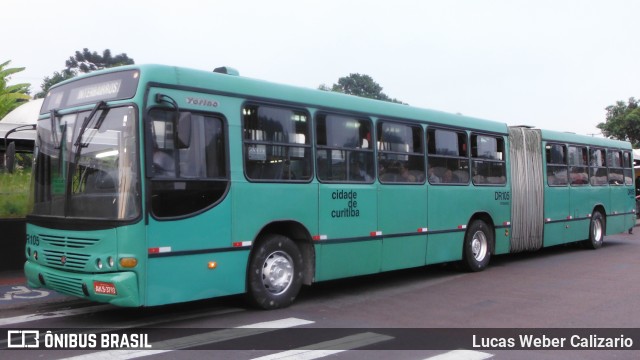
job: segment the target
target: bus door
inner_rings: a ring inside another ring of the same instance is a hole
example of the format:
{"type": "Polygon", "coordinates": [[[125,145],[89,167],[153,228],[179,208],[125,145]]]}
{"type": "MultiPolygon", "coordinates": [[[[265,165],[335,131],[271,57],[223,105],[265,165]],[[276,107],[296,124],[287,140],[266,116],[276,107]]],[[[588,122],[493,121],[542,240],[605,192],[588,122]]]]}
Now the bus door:
{"type": "Polygon", "coordinates": [[[374,182],[375,172],[374,152],[371,139],[372,123],[369,119],[349,116],[320,113],[316,116],[317,168],[317,176],[319,181],[318,218],[319,233],[313,235],[316,245],[317,281],[380,272],[382,240],[377,221],[377,189],[374,182]]]}
{"type": "MultiPolygon", "coordinates": [[[[429,189],[428,210],[428,237],[426,259],[427,264],[437,263],[460,260],[463,254],[463,245],[466,232],[466,228],[471,217],[477,208],[483,208],[483,205],[478,205],[478,194],[473,186],[468,186],[471,182],[469,160],[468,134],[466,132],[448,129],[428,128],[427,133],[428,164],[427,179],[430,185],[429,189]]],[[[483,190],[484,195],[489,194],[483,190]]]]}
{"type": "Polygon", "coordinates": [[[623,210],[627,215],[624,216],[626,220],[625,228],[632,229],[636,223],[636,214],[633,209],[636,209],[635,201],[636,191],[633,173],[633,159],[631,151],[623,151],[623,169],[626,192],[623,192],[627,195],[622,202],[624,205],[623,210]]]}
{"type": "Polygon", "coordinates": [[[544,188],[544,225],[543,246],[547,247],[572,241],[568,235],[568,231],[572,217],[570,209],[570,191],[568,178],[567,155],[567,146],[563,144],[546,143],[545,147],[546,171],[546,184],[544,188]]]}
{"type": "Polygon", "coordinates": [[[607,154],[607,164],[609,168],[608,179],[610,191],[610,208],[607,220],[607,234],[616,233],[633,227],[633,225],[629,226],[627,219],[627,215],[633,208],[630,196],[634,192],[630,171],[630,160],[627,160],[630,156],[628,152],[623,152],[619,150],[608,149],[607,154]]]}
{"type": "MultiPolygon", "coordinates": [[[[225,201],[229,185],[225,121],[221,116],[212,113],[198,112],[188,113],[183,111],[178,115],[174,107],[157,107],[149,110],[145,117],[147,174],[148,218],[147,234],[148,248],[147,305],[154,305],[186,301],[244,292],[245,277],[234,275],[246,271],[246,261],[240,261],[246,254],[238,251],[226,253],[219,250],[232,248],[230,222],[231,206],[229,201],[225,201]],[[211,262],[223,265],[212,271],[211,262]]],[[[171,95],[175,99],[181,99],[185,97],[171,95]]]]}
{"type": "Polygon", "coordinates": [[[570,211],[571,220],[568,225],[569,240],[575,241],[584,240],[588,238],[591,215],[595,205],[593,198],[594,188],[589,185],[588,151],[586,147],[580,146],[568,146],[569,175],[570,197],[570,211]]]}
{"type": "Polygon", "coordinates": [[[424,138],[422,126],[384,121],[378,121],[377,126],[377,139],[379,171],[378,206],[378,216],[379,228],[382,232],[383,240],[382,267],[383,271],[420,266],[424,265],[426,260],[427,234],[427,197],[425,163],[424,138]]]}

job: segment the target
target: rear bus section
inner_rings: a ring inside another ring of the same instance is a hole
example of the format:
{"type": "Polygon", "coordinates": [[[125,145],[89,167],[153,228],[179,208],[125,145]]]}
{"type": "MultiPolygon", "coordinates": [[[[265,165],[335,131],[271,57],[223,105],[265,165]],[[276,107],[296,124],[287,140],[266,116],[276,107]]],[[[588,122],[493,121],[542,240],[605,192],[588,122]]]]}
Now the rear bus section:
{"type": "Polygon", "coordinates": [[[599,248],[606,234],[613,234],[629,230],[635,225],[634,195],[630,144],[624,142],[522,127],[514,127],[510,129],[511,151],[511,170],[513,181],[512,252],[536,250],[543,247],[581,241],[591,248],[599,248]]]}

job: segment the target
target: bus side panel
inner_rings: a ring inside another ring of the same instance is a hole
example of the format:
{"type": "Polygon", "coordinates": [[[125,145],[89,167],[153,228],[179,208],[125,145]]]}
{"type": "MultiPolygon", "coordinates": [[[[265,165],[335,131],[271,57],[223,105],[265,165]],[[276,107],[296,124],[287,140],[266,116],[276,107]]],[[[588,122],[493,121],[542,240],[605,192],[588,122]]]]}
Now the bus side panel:
{"type": "Polygon", "coordinates": [[[635,195],[636,191],[634,185],[627,185],[627,198],[623,201],[626,206],[626,215],[624,216],[625,220],[625,229],[627,230],[631,229],[631,230],[635,227],[637,218],[636,215],[636,204],[635,195]]]}
{"type": "Polygon", "coordinates": [[[381,266],[382,241],[380,236],[375,233],[379,230],[377,220],[377,189],[375,184],[319,184],[319,191],[318,215],[319,223],[318,235],[322,236],[320,253],[317,259],[316,281],[319,281],[380,272],[381,266]]]}
{"type": "Polygon", "coordinates": [[[510,187],[494,187],[492,188],[483,188],[477,190],[485,192],[482,196],[483,199],[491,199],[486,201],[490,204],[489,211],[496,227],[495,232],[495,245],[493,254],[505,254],[510,252],[511,234],[511,229],[507,224],[511,223],[512,192],[510,191],[510,187]]]}
{"type": "Polygon", "coordinates": [[[467,224],[477,206],[477,188],[470,186],[458,186],[438,185],[429,187],[428,216],[428,226],[429,232],[426,259],[426,264],[431,264],[458,260],[462,259],[464,237],[467,224]]]}
{"type": "Polygon", "coordinates": [[[610,185],[610,207],[609,214],[607,217],[606,231],[608,235],[619,233],[627,230],[633,226],[628,226],[627,215],[625,214],[631,211],[629,195],[630,193],[634,193],[634,189],[630,186],[620,185],[610,185]]]}
{"type": "Polygon", "coordinates": [[[191,255],[190,256],[162,257],[149,259],[149,272],[155,280],[149,282],[148,287],[147,306],[153,306],[238,294],[245,292],[245,273],[249,250],[191,255]],[[218,266],[214,269],[209,269],[207,264],[214,260],[218,266]]]}
{"type": "Polygon", "coordinates": [[[253,242],[257,240],[260,233],[266,226],[272,223],[282,221],[293,221],[301,224],[312,236],[316,234],[317,228],[317,183],[251,183],[240,181],[234,183],[232,188],[234,200],[232,221],[233,225],[233,242],[253,242]]]}
{"type": "Polygon", "coordinates": [[[159,221],[150,216],[147,234],[149,249],[157,249],[157,254],[150,254],[147,263],[148,275],[147,292],[147,305],[158,305],[240,293],[245,292],[245,279],[247,250],[234,250],[232,246],[231,229],[231,199],[229,195],[225,200],[212,209],[185,219],[168,221],[159,221]],[[208,268],[209,262],[217,262],[217,267],[213,269],[208,268]]]}
{"type": "Polygon", "coordinates": [[[569,234],[568,236],[571,241],[578,241],[587,239],[589,235],[590,219],[597,199],[594,195],[594,191],[598,191],[593,187],[587,185],[585,186],[572,186],[570,189],[570,205],[572,220],[569,224],[569,234]]]}
{"type": "Polygon", "coordinates": [[[384,239],[383,244],[382,267],[383,271],[420,266],[424,265],[426,260],[426,245],[427,238],[426,234],[409,236],[408,234],[414,234],[427,227],[427,190],[425,186],[409,185],[379,185],[379,227],[383,232],[384,239]]]}
{"type": "Polygon", "coordinates": [[[543,246],[547,247],[556,245],[566,243],[571,241],[567,231],[569,211],[569,206],[570,190],[568,186],[560,186],[554,187],[545,185],[544,194],[544,215],[545,221],[543,239],[543,246]]]}
{"type": "Polygon", "coordinates": [[[354,242],[336,242],[332,243],[329,241],[320,246],[321,256],[318,257],[318,261],[316,277],[316,281],[322,281],[375,273],[380,272],[380,256],[382,249],[382,239],[354,242]]]}

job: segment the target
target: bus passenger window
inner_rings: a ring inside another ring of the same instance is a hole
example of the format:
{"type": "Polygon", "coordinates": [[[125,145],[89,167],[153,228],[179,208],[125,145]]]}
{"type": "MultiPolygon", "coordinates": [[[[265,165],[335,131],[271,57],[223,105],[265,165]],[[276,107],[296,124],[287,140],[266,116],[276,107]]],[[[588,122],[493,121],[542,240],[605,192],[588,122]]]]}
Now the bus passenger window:
{"type": "Polygon", "coordinates": [[[568,175],[566,155],[567,153],[565,145],[557,144],[547,144],[545,148],[546,149],[547,177],[547,182],[549,186],[564,186],[568,185],[568,175]]]}
{"type": "Polygon", "coordinates": [[[471,134],[472,177],[474,185],[502,185],[506,184],[506,162],[504,158],[505,148],[505,143],[503,138],[494,136],[471,134]]]}
{"type": "Polygon", "coordinates": [[[249,180],[262,181],[286,181],[305,182],[311,179],[311,160],[309,117],[305,111],[292,109],[259,105],[247,105],[242,109],[243,121],[244,155],[245,174],[249,180]]]}
{"type": "Polygon", "coordinates": [[[320,113],[316,119],[316,136],[317,156],[316,160],[318,179],[327,182],[372,183],[375,173],[373,151],[371,144],[371,120],[339,115],[326,114],[320,113]]]}
{"type": "Polygon", "coordinates": [[[631,153],[629,151],[625,151],[623,154],[623,164],[624,170],[623,168],[624,176],[624,184],[627,185],[633,185],[633,162],[631,157],[631,153]]]}
{"type": "Polygon", "coordinates": [[[422,127],[388,122],[379,122],[377,126],[378,162],[380,168],[385,170],[379,172],[379,178],[382,183],[424,183],[425,180],[423,134],[422,127]]]}
{"type": "Polygon", "coordinates": [[[622,153],[619,151],[610,150],[607,152],[608,156],[608,160],[607,162],[609,166],[608,179],[609,184],[614,185],[623,185],[625,181],[624,182],[623,162],[622,153]]]}
{"type": "Polygon", "coordinates": [[[569,146],[568,150],[569,152],[569,164],[570,184],[574,186],[589,185],[588,174],[588,161],[587,148],[585,147],[569,146]]]}
{"type": "Polygon", "coordinates": [[[428,166],[428,179],[431,184],[452,184],[465,185],[469,183],[470,175],[467,140],[467,133],[441,129],[428,129],[427,134],[428,166]]]}
{"type": "Polygon", "coordinates": [[[600,186],[607,185],[608,181],[608,176],[606,160],[606,153],[604,149],[598,148],[590,148],[589,167],[590,171],[589,173],[590,185],[600,186]]]}

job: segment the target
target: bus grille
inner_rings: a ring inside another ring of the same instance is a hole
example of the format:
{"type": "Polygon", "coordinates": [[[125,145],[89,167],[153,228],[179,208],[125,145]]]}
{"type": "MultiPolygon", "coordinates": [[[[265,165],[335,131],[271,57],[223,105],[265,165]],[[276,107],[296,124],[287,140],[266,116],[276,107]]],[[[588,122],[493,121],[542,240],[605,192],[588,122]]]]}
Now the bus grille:
{"type": "Polygon", "coordinates": [[[70,269],[83,270],[85,266],[90,258],[90,255],[86,254],[80,254],[76,253],[59,251],[55,250],[43,250],[44,262],[49,266],[59,268],[66,268],[70,269]]]}
{"type": "Polygon", "coordinates": [[[93,238],[84,238],[68,237],[58,236],[43,234],[39,234],[40,241],[53,247],[59,247],[77,249],[81,249],[95,244],[99,242],[99,239],[93,238]]]}
{"type": "Polygon", "coordinates": [[[80,278],[70,276],[56,275],[49,273],[45,272],[43,275],[48,288],[49,288],[58,292],[71,295],[81,297],[85,297],[82,289],[82,282],[80,278]]]}

